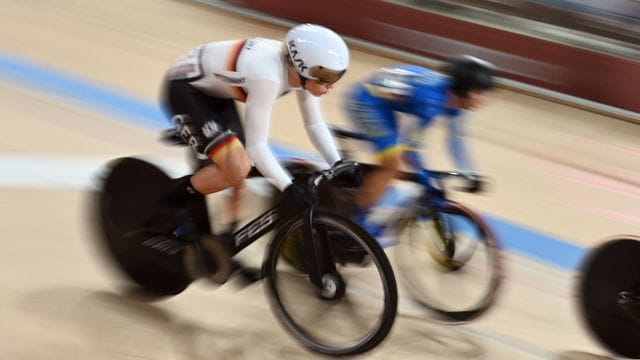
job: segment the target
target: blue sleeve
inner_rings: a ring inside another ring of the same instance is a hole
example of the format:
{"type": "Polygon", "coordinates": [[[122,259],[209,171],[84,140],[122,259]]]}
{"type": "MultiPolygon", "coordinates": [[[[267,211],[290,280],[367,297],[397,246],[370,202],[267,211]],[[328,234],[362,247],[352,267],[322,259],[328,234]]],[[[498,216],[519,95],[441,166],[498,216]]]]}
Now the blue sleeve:
{"type": "Polygon", "coordinates": [[[408,163],[411,167],[415,169],[417,175],[418,175],[420,183],[421,183],[427,186],[432,186],[430,180],[432,176],[428,170],[424,166],[423,162],[422,157],[419,152],[419,149],[411,147],[407,151],[405,156],[408,163]]]}
{"type": "Polygon", "coordinates": [[[462,112],[457,114],[451,114],[448,119],[448,127],[449,133],[448,144],[450,153],[458,169],[465,171],[473,171],[473,167],[471,163],[464,137],[464,115],[462,112]]]}
{"type": "MultiPolygon", "coordinates": [[[[409,149],[407,150],[406,157],[408,164],[415,169],[420,178],[421,183],[428,187],[434,187],[433,183],[430,181],[433,177],[427,166],[424,162],[423,157],[419,154],[422,147],[422,138],[426,128],[430,125],[434,118],[442,113],[443,105],[447,101],[446,93],[441,86],[440,82],[435,84],[429,83],[417,87],[414,96],[416,101],[413,114],[418,117],[418,127],[408,140],[409,149]]],[[[435,80],[440,80],[440,78],[435,78],[435,80]]]]}
{"type": "Polygon", "coordinates": [[[422,156],[420,153],[423,147],[422,137],[424,136],[425,129],[432,119],[430,118],[420,118],[419,122],[419,126],[411,137],[407,139],[408,148],[405,155],[407,163],[415,170],[421,183],[428,187],[433,187],[433,186],[430,180],[432,176],[428,169],[422,156]]]}

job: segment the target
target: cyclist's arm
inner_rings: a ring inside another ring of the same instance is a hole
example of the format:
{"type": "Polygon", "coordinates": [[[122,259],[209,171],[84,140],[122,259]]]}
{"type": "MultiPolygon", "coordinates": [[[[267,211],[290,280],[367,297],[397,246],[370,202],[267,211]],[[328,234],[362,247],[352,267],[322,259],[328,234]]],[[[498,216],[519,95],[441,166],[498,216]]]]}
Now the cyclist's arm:
{"type": "Polygon", "coordinates": [[[315,148],[320,152],[327,163],[331,166],[340,159],[336,144],[333,137],[324,120],[320,105],[319,99],[306,91],[301,90],[296,92],[298,102],[301,112],[305,128],[310,139],[315,148]]]}
{"type": "Polygon", "coordinates": [[[464,126],[464,122],[465,120],[463,111],[461,113],[455,116],[450,116],[448,119],[448,145],[450,153],[458,169],[464,172],[469,172],[473,171],[473,168],[464,137],[465,137],[464,126]]]}
{"type": "Polygon", "coordinates": [[[421,153],[424,142],[423,140],[425,131],[430,119],[420,119],[419,124],[416,128],[411,131],[410,135],[406,140],[407,148],[405,152],[405,159],[409,166],[411,166],[416,172],[420,179],[420,182],[428,186],[433,186],[432,182],[430,181],[431,177],[430,173],[427,168],[425,160],[421,153]]]}
{"type": "Polygon", "coordinates": [[[244,126],[246,142],[246,151],[256,167],[264,177],[282,191],[292,183],[290,176],[282,167],[272,152],[268,145],[268,140],[272,108],[274,103],[277,98],[279,90],[279,86],[276,82],[269,80],[252,80],[247,83],[248,94],[245,107],[245,117],[244,126]]]}

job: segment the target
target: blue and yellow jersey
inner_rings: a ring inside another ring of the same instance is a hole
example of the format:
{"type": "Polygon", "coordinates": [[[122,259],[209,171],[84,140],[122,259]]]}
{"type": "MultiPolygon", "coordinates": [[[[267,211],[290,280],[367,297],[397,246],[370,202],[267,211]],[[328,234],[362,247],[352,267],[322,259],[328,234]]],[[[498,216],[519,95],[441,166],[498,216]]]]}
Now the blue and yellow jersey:
{"type": "Polygon", "coordinates": [[[424,129],[430,125],[437,116],[442,115],[450,119],[448,125],[450,134],[449,141],[451,152],[459,168],[470,168],[461,133],[462,110],[447,107],[449,100],[450,78],[433,70],[411,64],[399,64],[380,69],[365,81],[357,84],[351,89],[347,106],[351,121],[370,138],[379,156],[383,157],[394,152],[419,148],[424,129]],[[397,112],[415,116],[416,126],[411,133],[401,133],[399,124],[397,124],[397,112]]]}
{"type": "Polygon", "coordinates": [[[420,66],[404,64],[383,68],[378,71],[370,78],[361,85],[367,94],[378,99],[378,105],[384,104],[394,111],[414,115],[421,119],[421,123],[425,126],[435,117],[439,115],[456,116],[458,111],[446,108],[448,97],[447,93],[450,86],[449,78],[435,71],[420,66]]]}

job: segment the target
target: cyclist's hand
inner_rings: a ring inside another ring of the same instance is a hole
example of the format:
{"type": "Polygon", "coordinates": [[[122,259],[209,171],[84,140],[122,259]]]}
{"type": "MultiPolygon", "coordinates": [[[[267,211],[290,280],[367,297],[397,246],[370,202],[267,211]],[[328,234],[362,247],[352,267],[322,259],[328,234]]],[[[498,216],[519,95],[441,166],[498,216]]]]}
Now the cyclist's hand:
{"type": "Polygon", "coordinates": [[[445,191],[439,187],[434,186],[430,186],[425,193],[426,194],[427,206],[433,209],[442,209],[446,208],[447,201],[447,197],[445,191]]]}
{"type": "Polygon", "coordinates": [[[465,188],[465,191],[472,193],[478,193],[482,192],[486,190],[486,182],[482,176],[476,173],[468,173],[467,172],[466,177],[468,180],[468,184],[465,188]]]}
{"type": "Polygon", "coordinates": [[[430,187],[426,190],[426,195],[427,193],[428,197],[432,197],[445,198],[446,196],[446,192],[438,187],[432,187],[434,186],[430,187]]]}
{"type": "Polygon", "coordinates": [[[434,187],[426,191],[427,197],[426,202],[427,200],[427,205],[431,208],[438,209],[442,209],[446,207],[446,202],[447,202],[444,191],[438,188],[434,187]]]}
{"type": "Polygon", "coordinates": [[[356,162],[342,159],[338,161],[332,166],[335,167],[341,165],[349,165],[349,169],[340,175],[340,180],[346,184],[344,185],[355,187],[362,185],[363,181],[363,176],[361,166],[356,162]]]}
{"type": "Polygon", "coordinates": [[[281,205],[281,210],[285,215],[289,216],[301,213],[310,207],[312,203],[312,201],[305,193],[300,187],[295,184],[292,184],[283,190],[283,197],[281,205]]]}

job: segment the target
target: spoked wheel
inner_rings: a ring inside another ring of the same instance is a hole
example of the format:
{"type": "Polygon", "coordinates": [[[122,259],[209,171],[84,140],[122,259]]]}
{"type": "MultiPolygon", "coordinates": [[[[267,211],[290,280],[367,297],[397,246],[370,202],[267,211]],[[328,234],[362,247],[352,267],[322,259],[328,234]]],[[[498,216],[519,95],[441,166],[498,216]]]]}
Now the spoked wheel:
{"type": "Polygon", "coordinates": [[[598,247],[590,253],[581,268],[582,272],[578,287],[578,296],[579,308],[584,321],[591,332],[601,343],[611,351],[623,356],[636,359],[640,358],[640,238],[629,236],[609,240],[598,247]]]}
{"type": "Polygon", "coordinates": [[[421,305],[437,314],[441,320],[449,322],[465,322],[478,317],[490,308],[496,296],[501,280],[501,266],[498,245],[494,236],[484,222],[470,210],[455,202],[449,202],[449,208],[435,213],[417,212],[406,226],[396,250],[396,268],[412,298],[421,305]]]}
{"type": "Polygon", "coordinates": [[[316,249],[305,249],[305,243],[302,237],[303,220],[299,219],[280,229],[270,245],[264,265],[268,294],[273,308],[284,327],[297,339],[312,350],[329,355],[348,355],[362,353],[370,350],[383,341],[389,332],[395,319],[397,308],[397,287],[389,261],[379,244],[365,231],[349,220],[332,214],[318,211],[313,220],[313,242],[316,249]],[[351,251],[356,248],[372,259],[365,264],[343,261],[340,253],[345,241],[349,242],[351,251]],[[318,251],[322,268],[321,285],[313,284],[306,270],[311,268],[308,259],[312,251],[318,251]]]}
{"type": "MultiPolygon", "coordinates": [[[[153,295],[163,296],[179,294],[192,282],[184,262],[193,258],[193,251],[186,243],[173,239],[167,234],[144,229],[143,224],[155,211],[155,205],[160,195],[170,188],[172,181],[165,173],[154,165],[136,158],[122,158],[111,162],[95,195],[95,210],[97,214],[97,237],[111,258],[127,277],[153,295]]],[[[203,201],[198,204],[189,204],[192,209],[202,209],[203,201]]],[[[194,211],[200,215],[200,226],[207,226],[201,212],[194,211]]]]}

